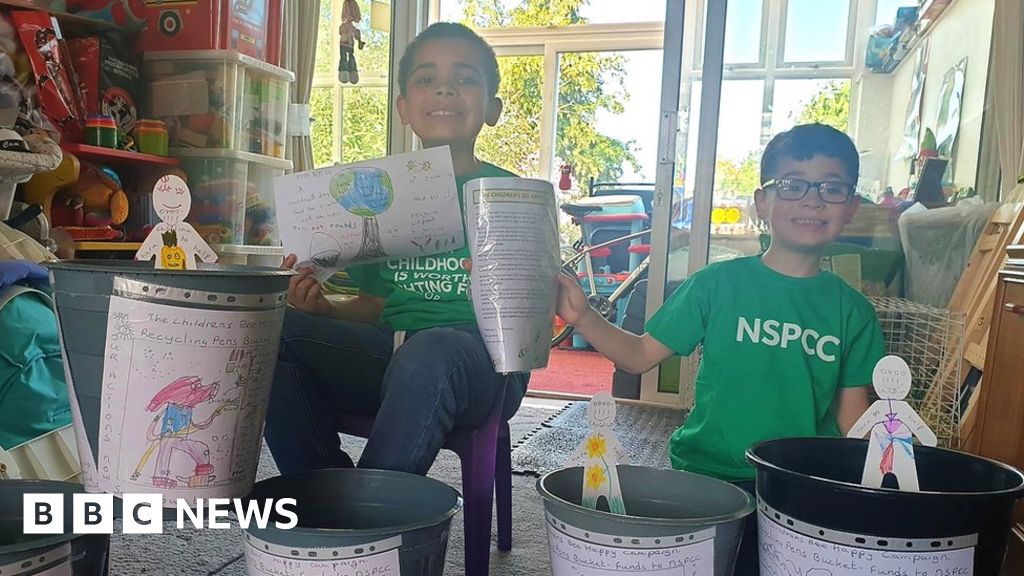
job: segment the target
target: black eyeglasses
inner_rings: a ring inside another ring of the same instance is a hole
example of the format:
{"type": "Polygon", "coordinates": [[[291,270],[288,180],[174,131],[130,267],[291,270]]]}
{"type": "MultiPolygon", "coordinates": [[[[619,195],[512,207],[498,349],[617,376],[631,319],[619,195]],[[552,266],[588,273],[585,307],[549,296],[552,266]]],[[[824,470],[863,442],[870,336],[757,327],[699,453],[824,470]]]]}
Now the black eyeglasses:
{"type": "Polygon", "coordinates": [[[781,178],[767,181],[762,186],[765,190],[772,188],[781,200],[796,201],[803,199],[812,187],[816,189],[821,200],[826,203],[833,204],[842,204],[847,202],[855,189],[850,183],[836,181],[812,182],[800,179],[790,178],[781,178]]]}

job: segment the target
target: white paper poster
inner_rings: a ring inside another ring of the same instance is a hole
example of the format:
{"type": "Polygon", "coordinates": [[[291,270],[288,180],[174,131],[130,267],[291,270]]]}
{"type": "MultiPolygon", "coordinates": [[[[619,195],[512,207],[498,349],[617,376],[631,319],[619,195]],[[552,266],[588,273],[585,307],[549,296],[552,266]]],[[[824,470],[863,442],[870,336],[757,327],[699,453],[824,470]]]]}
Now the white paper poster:
{"type": "Polygon", "coordinates": [[[467,182],[465,189],[466,220],[473,266],[470,277],[470,292],[480,330],[496,369],[500,373],[523,372],[545,367],[548,363],[560,263],[557,207],[552,185],[546,181],[514,178],[484,178],[467,182]]]}
{"type": "MultiPolygon", "coordinates": [[[[641,574],[681,576],[714,576],[714,529],[709,530],[697,535],[688,535],[678,537],[644,538],[641,547],[632,548],[619,545],[598,544],[592,541],[598,539],[613,542],[614,537],[588,532],[589,540],[568,534],[573,528],[561,530],[549,524],[548,529],[552,576],[605,576],[627,574],[641,574]],[[655,539],[662,544],[654,544],[655,539]]],[[[618,538],[623,541],[630,541],[630,538],[618,538]]]]}
{"type": "Polygon", "coordinates": [[[301,266],[313,266],[324,272],[340,270],[350,264],[431,255],[461,248],[465,243],[455,177],[449,148],[445,146],[358,163],[309,171],[276,178],[274,185],[280,234],[285,253],[295,253],[301,266]]]}
{"type": "Polygon", "coordinates": [[[245,557],[248,576],[397,576],[401,573],[399,551],[397,547],[385,551],[359,556],[346,556],[344,550],[318,549],[307,549],[292,551],[275,550],[270,552],[260,548],[258,541],[250,540],[246,542],[245,557]],[[310,552],[314,552],[318,557],[310,558],[310,552]]]}
{"type": "MultiPolygon", "coordinates": [[[[264,419],[278,348],[283,306],[253,310],[201,309],[185,303],[167,304],[135,299],[143,290],[152,296],[164,288],[116,278],[110,303],[105,350],[99,446],[99,482],[102,490],[118,495],[128,492],[162,492],[166,506],[173,506],[176,498],[242,497],[251,490],[259,458],[264,419]]],[[[268,294],[243,297],[248,301],[261,298],[271,307],[282,295],[268,294]]],[[[186,291],[187,296],[202,302],[210,296],[186,291]]],[[[244,298],[239,296],[220,295],[221,301],[244,298]]]]}
{"type": "Polygon", "coordinates": [[[905,549],[891,550],[882,550],[847,546],[807,536],[779,524],[759,510],[759,533],[761,576],[862,576],[867,574],[901,576],[932,576],[936,575],[969,576],[973,574],[974,547],[947,550],[911,552],[905,549]]]}

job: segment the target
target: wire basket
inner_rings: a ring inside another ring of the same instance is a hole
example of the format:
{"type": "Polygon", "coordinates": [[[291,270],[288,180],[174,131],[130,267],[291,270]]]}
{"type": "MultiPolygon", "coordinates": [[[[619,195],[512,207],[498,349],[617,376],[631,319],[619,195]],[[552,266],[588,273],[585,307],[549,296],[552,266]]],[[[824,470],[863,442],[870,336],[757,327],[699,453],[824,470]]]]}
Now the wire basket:
{"type": "Polygon", "coordinates": [[[875,308],[884,337],[887,353],[899,356],[909,365],[913,379],[911,391],[907,400],[937,435],[940,446],[955,449],[960,448],[959,428],[960,420],[959,405],[961,390],[961,364],[964,343],[965,319],[963,314],[898,298],[881,297],[870,299],[875,308]]]}

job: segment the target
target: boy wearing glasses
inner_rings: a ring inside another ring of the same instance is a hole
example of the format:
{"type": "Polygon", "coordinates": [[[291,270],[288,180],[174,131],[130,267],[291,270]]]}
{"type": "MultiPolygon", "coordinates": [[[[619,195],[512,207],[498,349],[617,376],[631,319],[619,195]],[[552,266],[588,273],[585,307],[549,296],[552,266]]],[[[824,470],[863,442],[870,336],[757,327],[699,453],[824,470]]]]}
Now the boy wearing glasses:
{"type": "MultiPolygon", "coordinates": [[[[745,459],[745,450],[760,441],[782,437],[844,435],[869,406],[868,388],[875,363],[885,354],[882,334],[871,302],[837,276],[818,267],[825,248],[837,238],[860,206],[855,192],[860,160],[853,142],[841,131],[819,124],[797,126],[771,139],[761,161],[761,188],[755,191],[756,214],[770,225],[771,243],[765,254],[711,264],[690,277],[647,323],[647,333],[639,337],[615,327],[590,308],[575,278],[564,274],[559,280],[558,313],[602,353],[628,372],[643,373],[674,354],[689,355],[701,344],[703,353],[695,385],[695,405],[683,425],[670,437],[671,466],[733,482],[752,492],[755,472],[745,459]]],[[[757,574],[756,515],[751,515],[735,574],[757,574]]]]}

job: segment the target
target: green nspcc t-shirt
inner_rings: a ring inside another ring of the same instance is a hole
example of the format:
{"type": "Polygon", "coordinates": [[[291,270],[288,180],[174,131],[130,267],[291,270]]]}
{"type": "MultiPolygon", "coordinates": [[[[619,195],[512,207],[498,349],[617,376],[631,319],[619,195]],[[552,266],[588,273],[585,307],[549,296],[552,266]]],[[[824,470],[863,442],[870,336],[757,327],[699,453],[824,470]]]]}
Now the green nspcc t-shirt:
{"type": "Polygon", "coordinates": [[[684,424],[671,437],[669,450],[673,467],[732,481],[754,479],[754,470],[745,460],[745,450],[760,441],[784,437],[840,435],[833,405],[838,388],[870,385],[873,368],[885,352],[882,335],[872,303],[838,277],[824,271],[811,278],[792,278],[766,267],[758,256],[712,264],[694,275],[676,291],[647,324],[649,335],[680,355],[689,355],[702,343],[701,361],[695,385],[695,404],[684,424]]]}
{"type": "MultiPolygon", "coordinates": [[[[476,322],[472,305],[468,298],[469,275],[464,263],[470,257],[468,246],[433,256],[386,260],[385,262],[348,267],[347,273],[363,292],[386,299],[380,320],[395,330],[418,330],[432,327],[476,322]]],[[[478,173],[457,177],[458,197],[461,211],[463,204],[463,186],[467,181],[484,177],[515,177],[512,173],[487,163],[482,163],[478,173]]]]}

